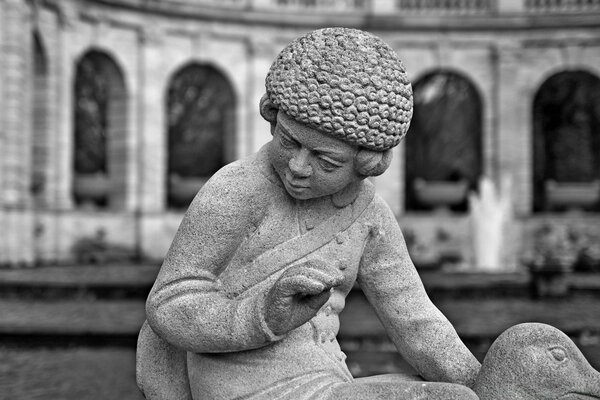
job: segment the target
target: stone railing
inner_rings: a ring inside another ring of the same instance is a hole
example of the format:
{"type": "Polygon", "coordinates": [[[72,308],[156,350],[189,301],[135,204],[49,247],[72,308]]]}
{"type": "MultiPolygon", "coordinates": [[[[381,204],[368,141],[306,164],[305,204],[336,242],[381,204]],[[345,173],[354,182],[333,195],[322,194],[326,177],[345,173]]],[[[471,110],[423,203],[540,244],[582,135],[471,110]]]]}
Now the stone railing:
{"type": "Polygon", "coordinates": [[[408,16],[412,17],[447,16],[483,16],[496,17],[521,15],[526,16],[534,15],[538,16],[562,14],[581,14],[600,13],[600,0],[159,0],[102,0],[101,3],[143,8],[162,12],[204,15],[216,15],[220,12],[227,13],[234,12],[241,13],[252,12],[291,15],[295,12],[306,15],[322,13],[359,17],[368,16],[383,17],[408,16]]]}
{"type": "Polygon", "coordinates": [[[252,2],[252,0],[193,0],[193,2],[200,6],[222,7],[231,8],[244,8],[249,6],[252,2]]]}
{"type": "Polygon", "coordinates": [[[495,4],[497,0],[397,0],[395,10],[402,13],[419,14],[446,14],[459,15],[482,14],[487,14],[495,10],[495,4]]]}
{"type": "Polygon", "coordinates": [[[558,12],[577,12],[600,11],[600,0],[525,0],[525,10],[532,12],[547,12],[551,13],[558,12]]]}
{"type": "MultiPolygon", "coordinates": [[[[372,8],[372,2],[377,0],[270,0],[269,6],[276,9],[303,9],[308,11],[312,10],[340,12],[360,12],[360,13],[368,11],[372,8]]],[[[253,3],[264,3],[264,1],[258,0],[253,3]]]]}
{"type": "Polygon", "coordinates": [[[274,11],[301,10],[309,12],[319,12],[324,11],[338,13],[368,14],[375,15],[392,15],[396,14],[417,16],[422,15],[487,15],[519,12],[526,13],[571,13],[595,11],[600,11],[600,0],[201,0],[197,3],[218,7],[237,8],[244,8],[250,10],[269,10],[274,11]]]}

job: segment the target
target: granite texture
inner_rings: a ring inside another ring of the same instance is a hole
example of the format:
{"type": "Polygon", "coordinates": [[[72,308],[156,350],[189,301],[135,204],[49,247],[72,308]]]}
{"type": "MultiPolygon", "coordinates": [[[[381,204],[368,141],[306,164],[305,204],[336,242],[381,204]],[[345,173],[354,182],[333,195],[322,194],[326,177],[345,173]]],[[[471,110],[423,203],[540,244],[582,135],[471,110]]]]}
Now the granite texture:
{"type": "Polygon", "coordinates": [[[592,368],[576,346],[563,332],[549,325],[537,323],[524,323],[510,328],[499,336],[487,353],[474,387],[481,400],[517,399],[524,400],[583,399],[600,398],[600,373],[592,368]]]}
{"type": "MultiPolygon", "coordinates": [[[[410,258],[399,225],[387,204],[376,193],[366,177],[380,174],[390,165],[391,149],[404,136],[412,113],[412,94],[398,57],[379,39],[360,31],[334,27],[309,33],[286,47],[274,63],[267,79],[267,92],[260,102],[260,114],[271,123],[272,140],[256,154],[222,168],[200,190],[185,215],[146,303],[147,321],[139,335],[137,374],[139,386],[147,399],[356,399],[387,398],[410,399],[477,399],[471,388],[481,367],[446,318],[430,301],[410,258]],[[353,379],[336,338],[339,328],[339,314],[354,283],[358,282],[397,349],[427,383],[410,377],[392,376],[353,379]],[[402,110],[383,123],[381,116],[392,97],[402,110]],[[352,97],[336,92],[337,85],[354,93],[352,97]],[[359,93],[373,94],[365,104],[359,93]],[[301,113],[304,103],[315,105],[301,113]]],[[[501,357],[489,359],[489,376],[509,364],[530,367],[526,360],[501,357]]],[[[503,382],[480,375],[480,389],[498,394],[503,382]]]]}
{"type": "Polygon", "coordinates": [[[339,138],[366,148],[382,151],[396,146],[406,134],[412,115],[413,102],[411,86],[404,67],[394,50],[375,35],[355,29],[328,28],[312,32],[295,40],[280,53],[273,64],[266,78],[267,94],[275,106],[296,120],[339,138]]]}

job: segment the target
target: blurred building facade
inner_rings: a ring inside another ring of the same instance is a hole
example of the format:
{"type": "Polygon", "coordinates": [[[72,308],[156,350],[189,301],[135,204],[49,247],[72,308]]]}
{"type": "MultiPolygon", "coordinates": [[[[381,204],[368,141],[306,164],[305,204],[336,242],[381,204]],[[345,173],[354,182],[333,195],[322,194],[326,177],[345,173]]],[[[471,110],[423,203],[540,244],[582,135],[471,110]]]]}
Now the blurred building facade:
{"type": "Polygon", "coordinates": [[[511,176],[514,220],[506,253],[517,257],[524,238],[537,222],[547,219],[577,219],[582,223],[600,225],[600,0],[31,0],[0,0],[0,223],[0,265],[74,261],[74,248],[84,240],[103,240],[147,258],[160,259],[168,248],[191,195],[219,166],[255,152],[271,138],[269,128],[258,112],[258,102],[264,91],[264,78],[274,58],[287,43],[309,30],[327,26],[357,27],[378,34],[400,54],[415,89],[415,117],[407,140],[397,148],[391,168],[374,182],[408,231],[424,240],[457,241],[469,260],[468,238],[471,234],[466,204],[467,190],[475,190],[482,175],[498,183],[503,176],[511,176]],[[576,198],[569,203],[552,190],[571,184],[576,198]],[[448,192],[427,197],[422,188],[445,182],[448,192]],[[451,211],[439,213],[438,205],[451,211]]]}

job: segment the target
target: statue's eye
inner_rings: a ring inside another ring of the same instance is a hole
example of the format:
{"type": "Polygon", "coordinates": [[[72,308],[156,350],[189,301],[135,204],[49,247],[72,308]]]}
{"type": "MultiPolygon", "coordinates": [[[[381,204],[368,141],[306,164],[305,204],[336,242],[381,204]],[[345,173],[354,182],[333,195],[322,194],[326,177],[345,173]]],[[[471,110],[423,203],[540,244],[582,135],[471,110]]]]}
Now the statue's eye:
{"type": "Polygon", "coordinates": [[[326,171],[331,172],[341,167],[341,165],[339,165],[330,160],[320,157],[318,159],[319,166],[326,171]]]}
{"type": "Polygon", "coordinates": [[[567,359],[567,355],[565,349],[561,347],[554,347],[549,349],[549,352],[554,359],[559,362],[565,361],[567,359]]]}
{"type": "Polygon", "coordinates": [[[285,134],[282,133],[279,138],[279,140],[281,144],[284,148],[290,149],[295,147],[297,146],[297,142],[285,134]]]}

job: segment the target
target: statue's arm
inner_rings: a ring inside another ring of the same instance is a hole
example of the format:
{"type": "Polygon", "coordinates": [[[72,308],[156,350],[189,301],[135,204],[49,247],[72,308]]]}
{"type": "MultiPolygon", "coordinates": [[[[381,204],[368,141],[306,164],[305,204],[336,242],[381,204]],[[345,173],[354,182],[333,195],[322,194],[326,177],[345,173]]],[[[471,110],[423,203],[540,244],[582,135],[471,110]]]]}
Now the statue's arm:
{"type": "Polygon", "coordinates": [[[422,283],[410,258],[401,231],[389,207],[380,198],[375,203],[374,218],[379,218],[379,222],[371,232],[361,262],[358,278],[361,287],[369,301],[374,307],[388,334],[400,352],[411,365],[427,380],[459,383],[471,387],[480,368],[480,364],[459,338],[454,328],[447,319],[433,304],[428,297],[422,283]]]}
{"type": "Polygon", "coordinates": [[[173,345],[191,352],[226,352],[246,350],[263,346],[278,338],[267,327],[263,314],[264,294],[242,298],[230,296],[222,288],[218,276],[242,241],[260,210],[260,198],[251,195],[242,187],[245,177],[226,173],[214,177],[193,201],[180,226],[146,303],[146,312],[149,325],[160,336],[173,345]]]}

